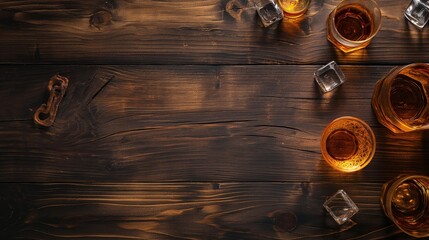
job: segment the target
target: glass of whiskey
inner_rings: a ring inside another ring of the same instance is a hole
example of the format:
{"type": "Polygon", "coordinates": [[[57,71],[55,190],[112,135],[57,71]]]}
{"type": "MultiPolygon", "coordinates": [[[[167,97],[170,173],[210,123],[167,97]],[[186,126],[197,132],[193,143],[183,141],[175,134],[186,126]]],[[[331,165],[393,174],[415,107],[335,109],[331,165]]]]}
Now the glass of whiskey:
{"type": "Polygon", "coordinates": [[[425,63],[415,63],[406,66],[393,68],[388,74],[376,83],[372,98],[372,107],[379,122],[393,132],[396,133],[410,132],[411,131],[429,129],[429,106],[428,102],[429,94],[429,64],[425,63]]]}
{"type": "Polygon", "coordinates": [[[309,7],[311,0],[278,0],[278,3],[280,7],[284,12],[285,16],[288,18],[297,18],[301,16],[306,12],[309,7]]]}
{"type": "Polygon", "coordinates": [[[412,0],[407,8],[404,13],[405,17],[413,24],[419,28],[422,29],[426,24],[429,20],[429,0],[412,0]]]}
{"type": "Polygon", "coordinates": [[[343,189],[337,191],[334,195],[327,199],[323,205],[324,207],[333,218],[339,225],[341,225],[348,221],[352,216],[356,214],[359,210],[355,203],[352,200],[346,193],[343,189]]]}
{"type": "Polygon", "coordinates": [[[374,36],[377,34],[381,27],[381,20],[382,18],[380,8],[375,0],[344,0],[329,14],[327,21],[327,38],[331,43],[344,52],[352,52],[364,48],[369,45],[374,36]]]}
{"type": "Polygon", "coordinates": [[[335,169],[344,172],[354,172],[362,169],[370,163],[375,153],[376,145],[375,135],[369,125],[362,120],[355,117],[346,116],[335,119],[326,126],[322,134],[321,141],[321,152],[323,157],[328,164],[335,169]]]}
{"type": "Polygon", "coordinates": [[[260,0],[255,3],[256,10],[265,28],[283,19],[284,15],[282,10],[280,8],[275,0],[260,0]]]}
{"type": "Polygon", "coordinates": [[[388,182],[383,185],[382,194],[380,199],[382,207],[385,213],[395,224],[399,228],[408,235],[419,238],[425,237],[429,237],[429,176],[413,175],[402,175],[388,182]]]}
{"type": "Polygon", "coordinates": [[[331,61],[331,62],[315,71],[314,76],[315,81],[316,81],[323,93],[329,92],[330,91],[334,89],[340,85],[345,81],[346,81],[346,78],[344,74],[340,68],[336,63],[335,61],[331,61]]]}

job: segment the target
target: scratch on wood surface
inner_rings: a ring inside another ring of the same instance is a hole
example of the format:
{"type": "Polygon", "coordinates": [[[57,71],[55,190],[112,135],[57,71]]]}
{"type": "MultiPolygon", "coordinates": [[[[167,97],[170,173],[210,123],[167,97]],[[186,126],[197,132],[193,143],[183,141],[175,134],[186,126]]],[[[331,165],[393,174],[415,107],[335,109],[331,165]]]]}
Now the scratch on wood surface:
{"type": "Polygon", "coordinates": [[[260,124],[262,125],[256,125],[253,127],[265,127],[280,128],[288,129],[293,130],[300,132],[306,133],[307,134],[311,134],[303,130],[293,127],[284,126],[278,125],[260,124]]]}
{"type": "Polygon", "coordinates": [[[8,119],[0,120],[0,123],[17,122],[31,121],[34,119],[30,118],[26,118],[28,119],[8,119]]]}
{"type": "Polygon", "coordinates": [[[265,135],[255,134],[246,134],[248,135],[244,135],[242,136],[251,137],[258,137],[267,138],[271,138],[276,139],[276,137],[274,136],[265,135]]]}
{"type": "Polygon", "coordinates": [[[100,88],[92,97],[90,102],[96,98],[101,92],[115,77],[116,76],[111,76],[100,88]]]}
{"type": "Polygon", "coordinates": [[[217,67],[216,69],[216,78],[215,89],[218,90],[221,88],[221,82],[220,71],[217,67]]]}
{"type": "Polygon", "coordinates": [[[97,138],[89,141],[83,142],[78,142],[74,144],[70,145],[73,146],[83,145],[95,142],[111,137],[119,135],[124,135],[128,133],[130,133],[146,131],[158,129],[159,128],[153,127],[149,128],[145,128],[128,130],[120,131],[103,136],[97,138]]]}
{"type": "Polygon", "coordinates": [[[32,55],[34,55],[34,59],[39,60],[41,58],[40,54],[40,50],[38,42],[35,46],[34,54],[32,55]]]}
{"type": "Polygon", "coordinates": [[[320,153],[319,151],[315,151],[306,149],[303,149],[291,147],[281,146],[284,148],[297,151],[305,152],[309,153],[320,154],[320,153]]]}
{"type": "Polygon", "coordinates": [[[183,128],[194,125],[200,125],[205,126],[222,124],[227,123],[235,123],[248,122],[253,120],[233,120],[229,121],[221,121],[207,122],[203,122],[189,123],[172,126],[152,127],[141,128],[124,130],[123,131],[119,131],[102,136],[92,140],[84,142],[78,142],[70,146],[74,146],[81,145],[96,142],[107,138],[135,133],[141,132],[158,130],[160,129],[165,130],[172,129],[183,128]]]}
{"type": "Polygon", "coordinates": [[[144,221],[144,223],[138,222],[130,222],[118,223],[118,226],[124,229],[130,230],[134,230],[149,231],[154,230],[159,227],[160,223],[157,221],[144,221]]]}

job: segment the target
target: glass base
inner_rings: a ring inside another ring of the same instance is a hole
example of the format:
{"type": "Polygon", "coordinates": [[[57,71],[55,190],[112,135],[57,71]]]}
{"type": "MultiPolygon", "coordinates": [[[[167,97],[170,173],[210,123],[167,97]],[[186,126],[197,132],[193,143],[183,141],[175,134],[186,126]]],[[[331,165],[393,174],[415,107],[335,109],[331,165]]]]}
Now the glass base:
{"type": "Polygon", "coordinates": [[[337,40],[330,35],[328,31],[327,39],[336,47],[342,51],[346,53],[347,53],[359,50],[365,48],[369,45],[370,42],[369,41],[358,46],[353,47],[347,46],[345,46],[337,41],[337,40]]]}

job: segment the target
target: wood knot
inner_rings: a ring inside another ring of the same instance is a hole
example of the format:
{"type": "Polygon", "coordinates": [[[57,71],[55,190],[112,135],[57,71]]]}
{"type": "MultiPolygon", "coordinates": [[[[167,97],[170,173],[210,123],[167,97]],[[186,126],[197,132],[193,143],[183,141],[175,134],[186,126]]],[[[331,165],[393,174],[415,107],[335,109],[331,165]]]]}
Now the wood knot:
{"type": "Polygon", "coordinates": [[[95,27],[99,29],[101,29],[101,27],[111,24],[113,17],[111,12],[104,10],[100,10],[92,15],[90,18],[90,25],[95,27]]]}
{"type": "Polygon", "coordinates": [[[243,7],[244,8],[247,6],[240,0],[230,0],[226,5],[225,9],[230,15],[232,17],[237,20],[239,20],[241,19],[241,15],[243,11],[243,7]]]}
{"type": "Polygon", "coordinates": [[[295,214],[291,212],[284,212],[277,214],[274,218],[274,227],[276,231],[286,232],[290,232],[294,230],[297,226],[297,218],[295,214]]]}
{"type": "Polygon", "coordinates": [[[118,4],[116,0],[102,0],[102,4],[104,8],[109,9],[114,9],[118,8],[118,4]]]}

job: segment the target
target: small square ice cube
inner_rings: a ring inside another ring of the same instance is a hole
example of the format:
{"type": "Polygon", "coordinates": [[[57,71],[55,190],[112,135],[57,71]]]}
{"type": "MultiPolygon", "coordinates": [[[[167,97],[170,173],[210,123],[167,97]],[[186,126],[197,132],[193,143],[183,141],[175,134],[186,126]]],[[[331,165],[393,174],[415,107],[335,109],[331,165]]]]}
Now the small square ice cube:
{"type": "Polygon", "coordinates": [[[283,12],[278,5],[275,0],[261,0],[258,2],[256,2],[255,7],[256,5],[257,12],[264,26],[267,27],[278,21],[279,21],[284,18],[283,12]]]}
{"type": "Polygon", "coordinates": [[[407,19],[416,26],[420,28],[422,28],[425,26],[429,19],[429,0],[412,0],[409,5],[404,14],[407,19]]]}
{"type": "Polygon", "coordinates": [[[328,92],[334,89],[343,83],[346,79],[345,75],[344,74],[336,63],[335,61],[331,61],[331,62],[324,66],[318,69],[314,74],[315,81],[316,81],[323,92],[328,92]]]}
{"type": "Polygon", "coordinates": [[[358,207],[356,205],[346,193],[343,189],[337,191],[334,195],[327,199],[323,205],[324,207],[339,225],[343,224],[359,211],[358,207]]]}

